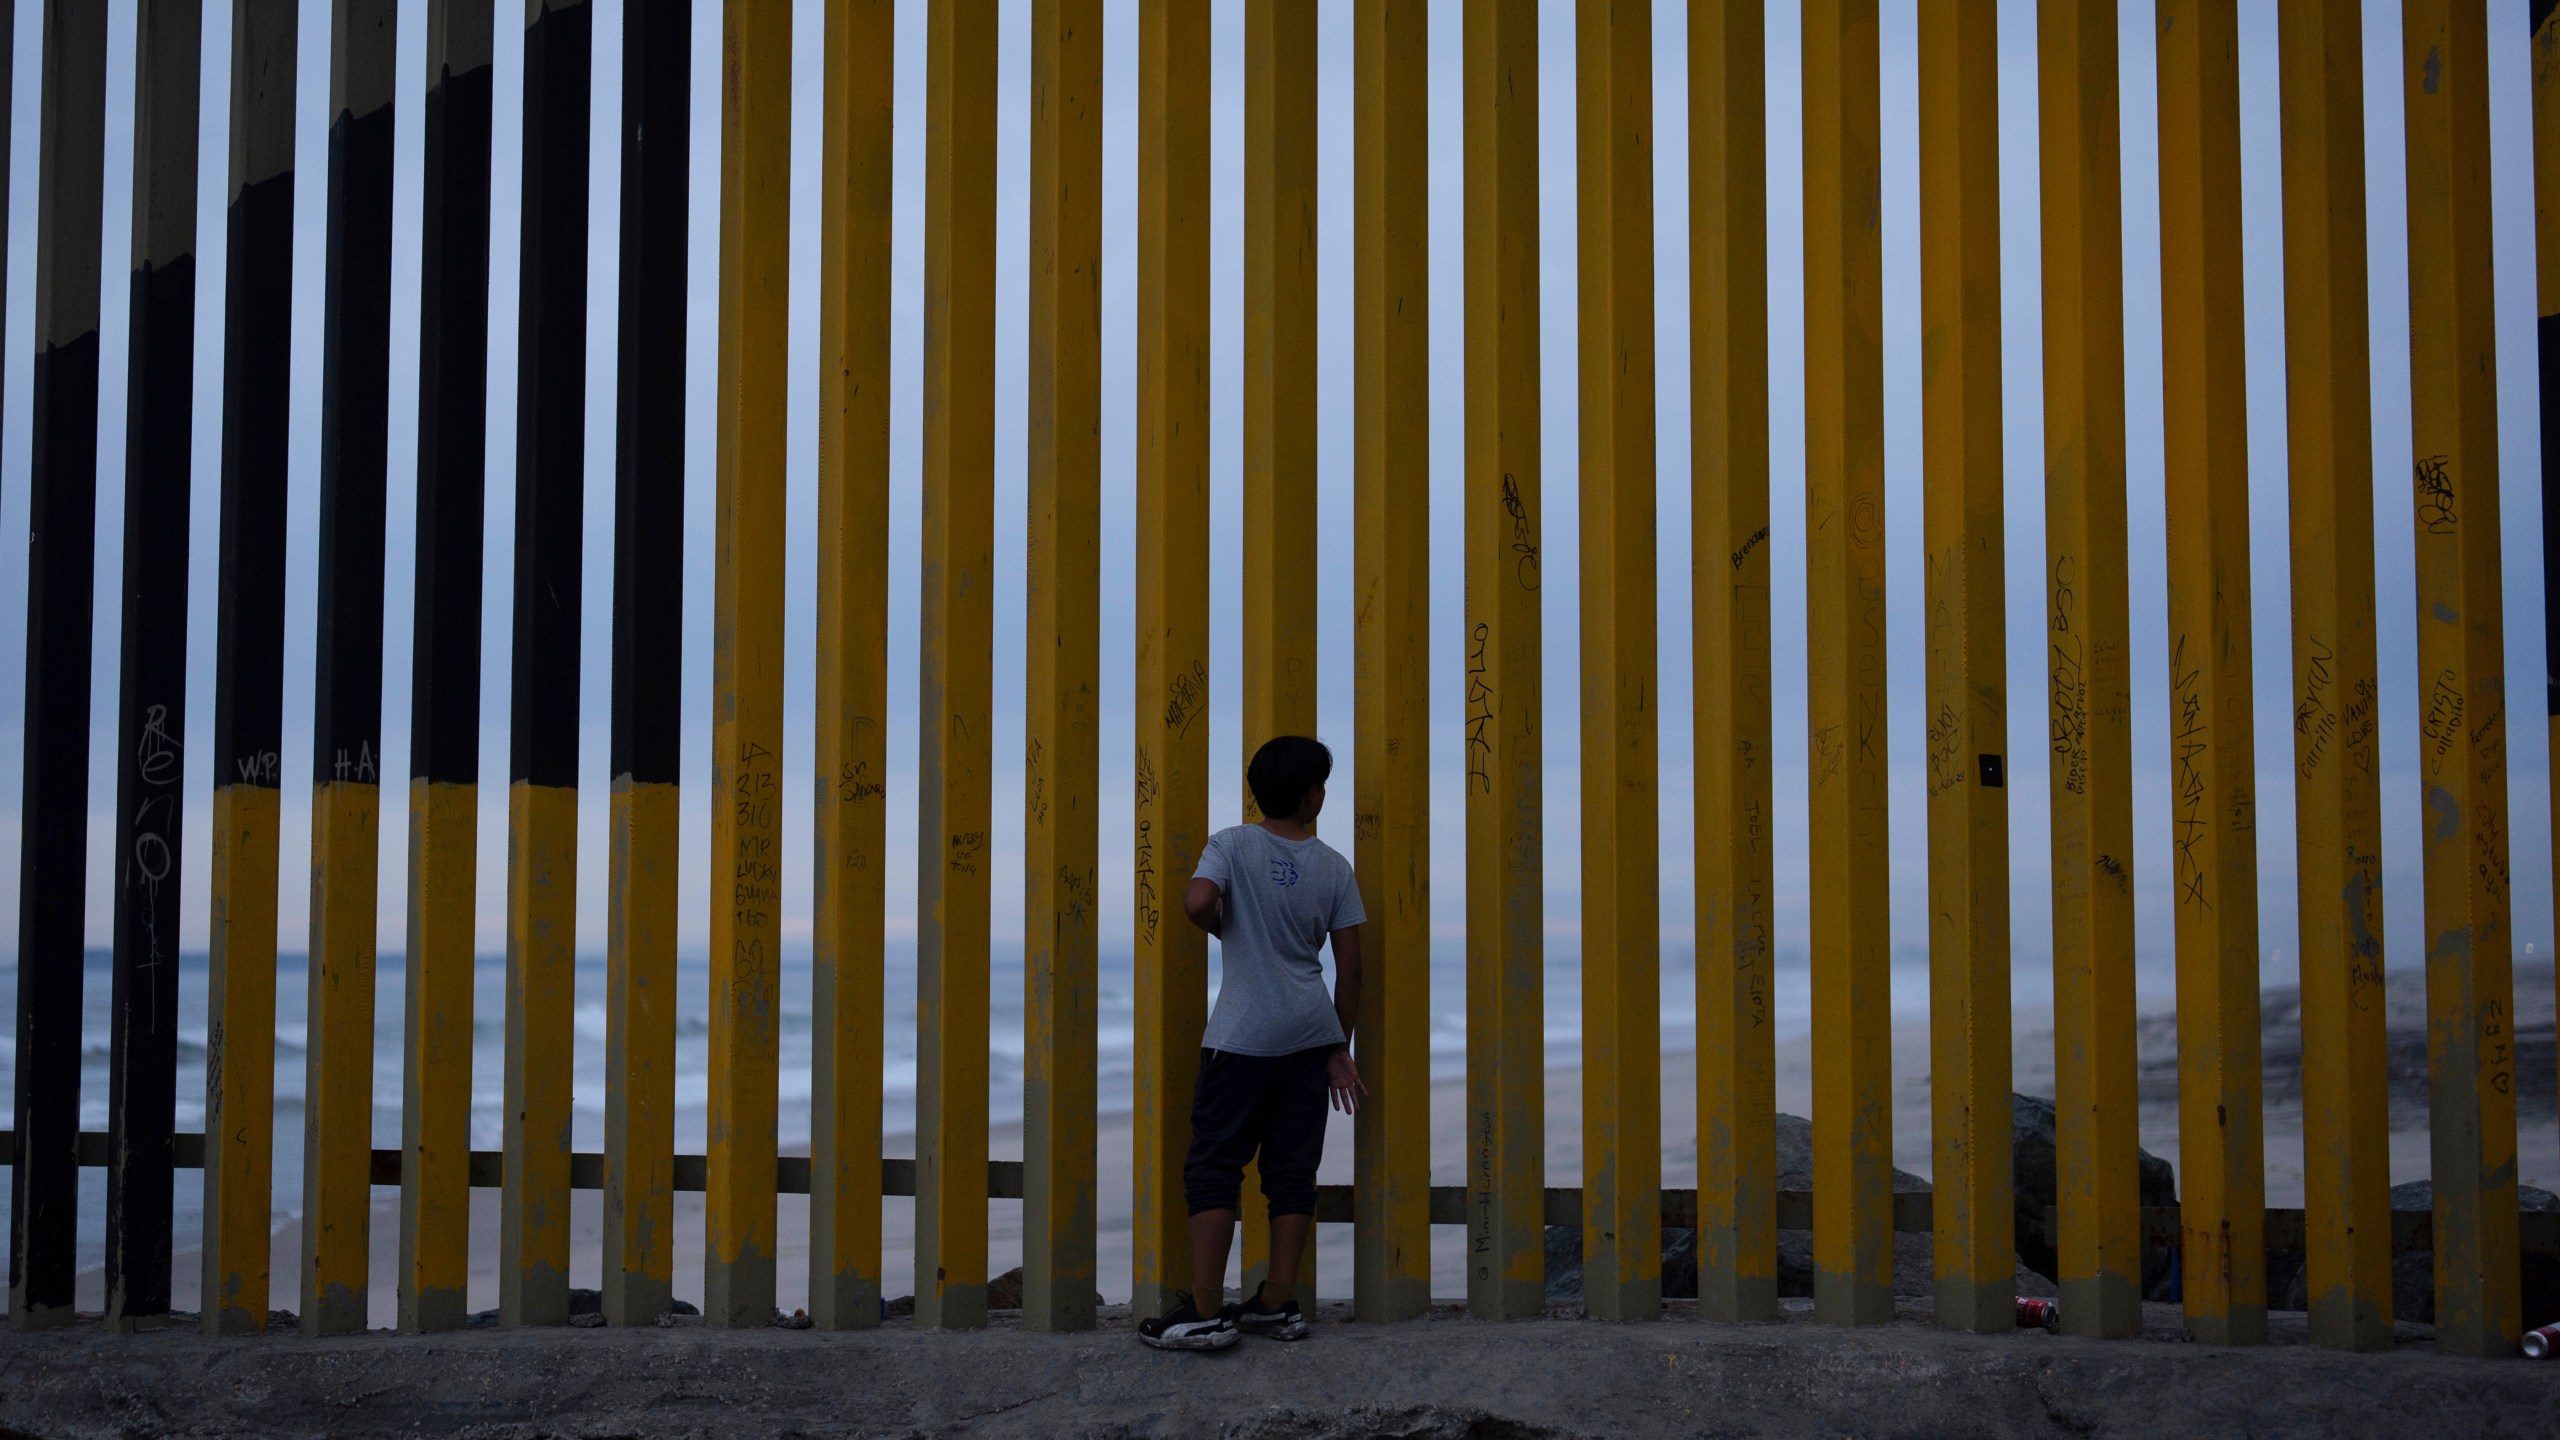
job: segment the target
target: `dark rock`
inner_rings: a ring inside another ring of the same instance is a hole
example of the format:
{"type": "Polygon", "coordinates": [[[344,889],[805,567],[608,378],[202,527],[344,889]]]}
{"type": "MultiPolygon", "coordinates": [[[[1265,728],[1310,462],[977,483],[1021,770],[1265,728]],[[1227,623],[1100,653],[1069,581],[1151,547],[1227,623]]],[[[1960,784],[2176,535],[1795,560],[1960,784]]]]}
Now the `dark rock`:
{"type": "MultiPolygon", "coordinates": [[[[2028,1269],[2048,1279],[2059,1281],[2056,1248],[2045,1227],[2045,1212],[2058,1203],[2057,1123],[2054,1102],[2039,1097],[2012,1094],[2013,1196],[2017,1252],[2028,1269]]],[[[2146,1207],[2164,1207],[2176,1204],[2175,1175],[2169,1162],[2144,1150],[2137,1150],[2139,1203],[2146,1207]]],[[[2141,1274],[2146,1295],[2166,1284],[2173,1256],[2167,1247],[2145,1247],[2141,1274]]]]}
{"type": "MultiPolygon", "coordinates": [[[[1909,1298],[1932,1296],[1935,1292],[1934,1239],[1929,1233],[1897,1232],[1895,1239],[1893,1286],[1895,1296],[1909,1298]]],[[[1782,1297],[1811,1297],[1814,1293],[1813,1237],[1809,1230],[1779,1231],[1777,1293],[1782,1297]]],[[[2021,1261],[2017,1266],[2014,1282],[2016,1294],[2051,1297],[2058,1292],[2051,1280],[2032,1271],[2021,1261]]]]}
{"type": "MultiPolygon", "coordinates": [[[[2393,1187],[2390,1192],[2390,1208],[2395,1211],[2432,1211],[2432,1181],[2422,1179],[2393,1187]]],[[[2560,1211],[2560,1194],[2531,1185],[2518,1184],[2518,1210],[2528,1213],[2544,1213],[2560,1211]]]]}
{"type": "MultiPolygon", "coordinates": [[[[2392,1265],[2392,1300],[2394,1319],[2432,1325],[2435,1318],[2435,1282],[2433,1252],[2395,1252],[2392,1265]]],[[[2298,1299],[2293,1308],[2308,1310],[2308,1301],[2304,1286],[2298,1281],[2294,1291],[2298,1299]]]]}
{"type": "MultiPolygon", "coordinates": [[[[594,1289],[573,1287],[568,1293],[568,1318],[570,1324],[578,1326],[604,1325],[601,1291],[594,1289]]],[[[492,1308],[470,1314],[466,1322],[469,1328],[494,1328],[500,1324],[500,1309],[492,1308]]],[[[667,1313],[682,1316],[697,1316],[701,1313],[695,1305],[680,1299],[672,1299],[667,1313]]]]}
{"type": "Polygon", "coordinates": [[[1019,1310],[1023,1304],[1024,1270],[1018,1266],[988,1281],[986,1292],[986,1306],[991,1310],[1019,1310]]]}
{"type": "Polygon", "coordinates": [[[882,1316],[884,1320],[889,1319],[911,1317],[915,1310],[914,1298],[911,1294],[882,1302],[882,1316]]]}
{"type": "MultiPolygon", "coordinates": [[[[2409,1252],[2394,1256],[2394,1318],[2432,1324],[2435,1318],[2435,1278],[2432,1252],[2409,1252]]],[[[2523,1315],[2528,1327],[2560,1318],[2560,1258],[2529,1253],[2522,1257],[2520,1278],[2523,1315]]],[[[2433,1208],[2431,1180],[2420,1180],[2393,1187],[2390,1201],[2392,1210],[2428,1211],[2433,1208]]],[[[2534,1186],[2517,1185],[2519,1212],[2542,1213],[2560,1211],[2560,1194],[2534,1186]]]]}
{"type": "MultiPolygon", "coordinates": [[[[1582,1294],[1583,1233],[1580,1226],[1545,1226],[1545,1294],[1550,1301],[1571,1301],[1582,1294]]],[[[1662,1298],[1695,1299],[1698,1294],[1698,1261],[1695,1230],[1670,1226],[1663,1229],[1662,1298]]]]}
{"type": "MultiPolygon", "coordinates": [[[[1810,1191],[1813,1187],[1813,1126],[1807,1118],[1781,1114],[1776,1117],[1778,1188],[1782,1191],[1810,1191]]],[[[1806,1230],[1779,1232],[1778,1294],[1783,1297],[1810,1297],[1814,1291],[1812,1232],[1806,1230]]],[[[1895,1294],[1920,1295],[1934,1292],[1932,1240],[1927,1234],[1897,1234],[1895,1241],[1895,1294]]],[[[1895,1193],[1928,1193],[1932,1187],[1928,1180],[1897,1167],[1892,1172],[1895,1193]]]]}
{"type": "Polygon", "coordinates": [[[1582,1232],[1579,1226],[1549,1225],[1544,1228],[1544,1269],[1546,1298],[1551,1301],[1570,1300],[1581,1294],[1582,1232]]]}
{"type": "MultiPolygon", "coordinates": [[[[1018,1266],[988,1281],[986,1302],[989,1310],[1020,1310],[1024,1303],[1025,1277],[1023,1268],[1018,1266]]],[[[1105,1303],[1097,1291],[1091,1296],[1090,1303],[1097,1308],[1105,1303]]]]}
{"type": "MultiPolygon", "coordinates": [[[[1809,1191],[1813,1188],[1812,1125],[1808,1119],[1780,1113],[1775,1119],[1777,1187],[1780,1191],[1809,1191]]],[[[1932,1189],[1929,1180],[1897,1168],[1893,1172],[1893,1187],[1896,1193],[1923,1193],[1932,1189]]]]}
{"type": "MultiPolygon", "coordinates": [[[[2435,1277],[2432,1251],[2395,1252],[2392,1263],[2394,1320],[2433,1325],[2435,1318],[2435,1277]]],[[[2528,1324],[2539,1323],[2533,1316],[2560,1316],[2560,1258],[2527,1253],[2521,1260],[2522,1307],[2528,1324]]],[[[2306,1257],[2300,1249],[2268,1252],[2267,1289],[2270,1310],[2306,1311],[2309,1305],[2309,1288],[2306,1257]]],[[[2389,1206],[2395,1211],[2427,1211],[2432,1209],[2432,1181],[2419,1180],[2392,1187],[2389,1206]]],[[[2560,1212],[2560,1194],[2529,1185],[2518,1185],[2520,1212],[2560,1212]]]]}
{"type": "MultiPolygon", "coordinates": [[[[1548,1226],[1545,1233],[1546,1296],[1550,1301],[1569,1301],[1581,1295],[1582,1232],[1579,1226],[1548,1226]]],[[[1782,1114],[1776,1117],[1777,1189],[1808,1192],[1812,1187],[1812,1126],[1805,1118],[1782,1114]]],[[[1934,1241],[1927,1233],[1898,1233],[1895,1239],[1894,1285],[1897,1296],[1926,1296],[1934,1293],[1934,1241]]],[[[1664,1298],[1695,1298],[1698,1293],[1698,1261],[1695,1231],[1679,1228],[1664,1229],[1663,1292],[1664,1298]]],[[[1808,1297],[1813,1293],[1812,1232],[1788,1229],[1778,1233],[1778,1295],[1808,1297]]],[[[2021,1263],[2018,1273],[2019,1294],[2052,1295],[2053,1285],[2021,1263]]],[[[1896,1193],[1928,1193],[1931,1187],[1929,1180],[1896,1167],[1892,1180],[1896,1193]]]]}
{"type": "Polygon", "coordinates": [[[1699,1261],[1696,1231],[1686,1228],[1666,1228],[1664,1232],[1664,1249],[1661,1272],[1662,1293],[1665,1298],[1695,1299],[1699,1292],[1699,1261]]]}

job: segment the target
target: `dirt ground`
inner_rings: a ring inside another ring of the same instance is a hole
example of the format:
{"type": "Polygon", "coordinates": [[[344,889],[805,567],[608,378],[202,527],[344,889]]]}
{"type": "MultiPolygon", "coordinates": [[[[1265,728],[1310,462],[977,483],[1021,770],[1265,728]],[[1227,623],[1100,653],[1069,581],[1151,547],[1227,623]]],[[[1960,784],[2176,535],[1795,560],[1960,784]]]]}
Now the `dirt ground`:
{"type": "Polygon", "coordinates": [[[2560,1431],[2560,1365],[2440,1357],[2425,1327],[2405,1326],[2392,1353],[2355,1357],[2308,1346],[2301,1315],[2276,1316],[2271,1346],[2247,1351],[2188,1344],[2174,1306],[2149,1306],[2144,1338],[2103,1344],[2031,1331],[1982,1338],[1935,1329],[1926,1302],[1905,1302],[1898,1324],[1853,1332],[1816,1325],[1800,1301],[1775,1325],[1729,1326],[1700,1322],[1684,1303],[1658,1324],[1604,1325],[1561,1310],[1538,1322],[1477,1324],[1449,1306],[1411,1324],[1362,1327],[1333,1305],[1305,1344],[1253,1339],[1215,1356],[1156,1353],[1135,1344],[1125,1307],[1112,1307],[1092,1335],[1026,1333],[1006,1315],[983,1333],[932,1335],[901,1321],[865,1334],[700,1328],[477,1330],[426,1339],[374,1334],[321,1341],[286,1333],[211,1341],[188,1329],[116,1337],[91,1324],[35,1335],[0,1329],[0,1437],[262,1436],[657,1437],[986,1434],[1061,1437],[1242,1437],[1855,1436],[2549,1436],[2560,1431]]]}

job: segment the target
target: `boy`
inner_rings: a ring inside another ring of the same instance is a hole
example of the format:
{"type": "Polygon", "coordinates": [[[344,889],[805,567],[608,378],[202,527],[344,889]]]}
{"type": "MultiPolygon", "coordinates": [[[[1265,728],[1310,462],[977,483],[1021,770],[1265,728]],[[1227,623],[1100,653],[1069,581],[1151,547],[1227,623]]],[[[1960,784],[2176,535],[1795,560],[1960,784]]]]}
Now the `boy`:
{"type": "Polygon", "coordinates": [[[1221,1298],[1245,1163],[1257,1158],[1272,1231],[1269,1277],[1244,1303],[1199,1311],[1190,1293],[1177,1292],[1171,1311],[1140,1323],[1140,1339],[1157,1349],[1216,1350],[1232,1345],[1247,1331],[1285,1340],[1304,1339],[1309,1330],[1294,1292],[1299,1262],[1313,1218],[1316,1173],[1324,1138],[1328,1101],[1348,1115],[1365,1092],[1348,1049],[1357,1017],[1360,973],[1358,927],[1366,920],[1351,864],[1312,834],[1333,761],[1328,748],[1310,737],[1281,736],[1260,747],[1246,778],[1264,819],[1217,833],[1206,844],[1183,899],[1190,920],[1221,941],[1222,985],[1205,1033],[1184,1175],[1194,1282],[1221,1298]],[[1318,953],[1329,934],[1338,982],[1328,1003],[1318,953]]]}

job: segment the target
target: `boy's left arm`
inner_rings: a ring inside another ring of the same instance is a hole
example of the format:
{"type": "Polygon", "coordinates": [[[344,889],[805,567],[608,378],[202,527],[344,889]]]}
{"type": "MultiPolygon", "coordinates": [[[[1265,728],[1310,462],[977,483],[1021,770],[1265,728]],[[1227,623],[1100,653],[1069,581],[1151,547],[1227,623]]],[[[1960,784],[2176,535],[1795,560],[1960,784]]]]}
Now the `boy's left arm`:
{"type": "Polygon", "coordinates": [[[1361,977],[1360,927],[1356,924],[1330,931],[1336,971],[1335,1010],[1345,1041],[1327,1058],[1328,1086],[1332,1103],[1346,1114],[1356,1112],[1358,1097],[1366,1093],[1350,1051],[1350,1038],[1355,1034],[1359,1005],[1361,977]]]}

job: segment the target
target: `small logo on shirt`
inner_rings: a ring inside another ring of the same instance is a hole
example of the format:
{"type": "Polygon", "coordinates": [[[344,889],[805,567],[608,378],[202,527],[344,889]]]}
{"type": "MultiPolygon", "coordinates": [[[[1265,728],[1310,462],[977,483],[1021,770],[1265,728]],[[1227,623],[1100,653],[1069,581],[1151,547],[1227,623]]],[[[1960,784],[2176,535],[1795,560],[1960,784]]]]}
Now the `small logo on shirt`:
{"type": "Polygon", "coordinates": [[[1270,861],[1270,875],[1273,883],[1284,888],[1297,886],[1300,882],[1301,874],[1294,862],[1284,857],[1270,861]]]}

